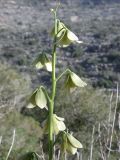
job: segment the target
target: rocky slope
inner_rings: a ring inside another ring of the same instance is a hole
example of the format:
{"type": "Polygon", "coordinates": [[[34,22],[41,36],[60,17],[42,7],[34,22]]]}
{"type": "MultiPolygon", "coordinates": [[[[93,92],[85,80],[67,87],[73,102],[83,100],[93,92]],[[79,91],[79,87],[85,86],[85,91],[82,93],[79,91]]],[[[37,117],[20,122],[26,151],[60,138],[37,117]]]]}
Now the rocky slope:
{"type": "MultiPolygon", "coordinates": [[[[82,46],[72,46],[61,51],[58,56],[58,68],[63,69],[61,68],[68,67],[73,68],[73,70],[77,70],[77,73],[85,77],[89,78],[94,86],[107,87],[111,88],[115,83],[115,82],[120,80],[120,74],[119,76],[120,68],[120,52],[120,9],[119,11],[120,4],[116,3],[92,6],[93,5],[80,5],[79,3],[84,3],[81,1],[75,0],[77,1],[63,1],[59,13],[60,18],[75,32],[84,43],[82,46]]],[[[50,34],[50,29],[49,29],[52,25],[52,16],[49,9],[55,6],[55,2],[44,1],[40,1],[36,0],[35,1],[27,0],[28,1],[22,0],[21,1],[15,0],[8,0],[4,1],[2,0],[0,4],[0,60],[3,64],[6,60],[12,67],[17,68],[21,72],[25,73],[31,76],[33,81],[38,82],[38,79],[36,79],[34,73],[31,75],[32,71],[30,65],[38,53],[44,50],[50,53],[51,51],[51,44],[50,46],[51,39],[50,34]]],[[[48,82],[47,74],[39,72],[38,76],[40,80],[42,78],[41,73],[44,79],[48,82]]]]}
{"type": "MultiPolygon", "coordinates": [[[[67,97],[65,97],[61,88],[61,84],[58,85],[58,90],[55,103],[57,107],[56,112],[61,116],[65,117],[66,122],[67,125],[81,141],[84,145],[84,149],[83,152],[85,160],[88,159],[90,142],[91,140],[92,126],[97,123],[105,122],[109,112],[109,93],[105,94],[103,90],[95,90],[90,86],[110,88],[116,87],[116,82],[120,82],[120,5],[117,0],[108,4],[108,0],[100,0],[102,1],[94,0],[61,0],[62,3],[58,13],[61,20],[69,26],[76,35],[84,42],[83,45],[71,45],[70,47],[63,49],[58,49],[57,70],[62,71],[65,67],[75,71],[79,75],[85,78],[88,83],[88,87],[84,89],[74,93],[67,97]]],[[[51,55],[51,44],[50,29],[53,23],[53,18],[49,8],[54,8],[56,4],[54,1],[44,0],[1,0],[0,3],[0,136],[4,135],[2,142],[2,149],[0,153],[0,159],[5,159],[8,150],[11,142],[10,138],[14,127],[16,130],[16,137],[15,146],[11,155],[10,160],[17,159],[16,157],[28,151],[36,151],[40,154],[39,142],[42,136],[42,130],[39,123],[34,120],[41,122],[47,117],[45,113],[37,108],[34,110],[25,109],[27,97],[31,94],[32,90],[39,84],[44,83],[49,86],[51,85],[50,75],[44,70],[36,71],[34,67],[31,65],[33,61],[40,52],[44,51],[51,55]]],[[[94,159],[98,159],[98,153],[95,149],[94,159]]],[[[111,160],[116,160],[117,155],[111,160]]],[[[114,107],[113,102],[111,107],[114,107]]]]}

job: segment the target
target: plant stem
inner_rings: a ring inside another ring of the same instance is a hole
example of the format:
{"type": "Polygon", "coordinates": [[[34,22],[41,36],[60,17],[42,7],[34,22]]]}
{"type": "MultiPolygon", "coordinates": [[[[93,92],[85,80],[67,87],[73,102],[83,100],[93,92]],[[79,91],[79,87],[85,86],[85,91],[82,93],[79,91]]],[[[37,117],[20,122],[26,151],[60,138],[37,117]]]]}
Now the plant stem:
{"type": "Polygon", "coordinates": [[[55,31],[54,36],[55,34],[54,39],[53,47],[52,56],[52,88],[51,99],[49,109],[49,160],[52,160],[53,158],[53,135],[52,124],[52,120],[54,108],[54,103],[56,88],[56,75],[55,71],[56,65],[56,47],[57,49],[56,42],[57,26],[56,11],[54,11],[54,19],[55,27],[55,31]]]}
{"type": "Polygon", "coordinates": [[[71,72],[70,69],[66,69],[63,73],[60,74],[56,80],[57,81],[65,74],[68,72],[71,72]]]}

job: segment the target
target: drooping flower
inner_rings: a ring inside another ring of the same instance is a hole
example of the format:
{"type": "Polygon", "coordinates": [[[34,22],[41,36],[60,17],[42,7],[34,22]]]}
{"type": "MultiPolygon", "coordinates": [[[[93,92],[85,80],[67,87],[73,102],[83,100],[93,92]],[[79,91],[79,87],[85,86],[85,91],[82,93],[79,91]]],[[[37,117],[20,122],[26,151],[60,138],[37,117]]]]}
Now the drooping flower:
{"type": "MultiPolygon", "coordinates": [[[[52,119],[52,130],[55,135],[57,135],[60,131],[64,131],[66,128],[65,124],[64,123],[64,118],[60,117],[59,117],[55,114],[53,114],[52,119]]],[[[48,134],[49,128],[49,116],[46,121],[45,119],[44,126],[44,133],[48,134]]]]}
{"type": "MultiPolygon", "coordinates": [[[[61,47],[66,47],[70,45],[72,43],[82,43],[82,41],[79,41],[78,37],[63,24],[65,23],[63,23],[59,20],[57,20],[57,36],[56,34],[57,40],[57,45],[61,47]]],[[[54,37],[54,32],[55,30],[53,27],[52,34],[54,37]]]]}
{"type": "Polygon", "coordinates": [[[29,102],[27,108],[33,108],[37,106],[41,108],[41,109],[46,108],[47,104],[47,99],[41,87],[40,87],[34,91],[29,100],[29,102]]]}
{"type": "Polygon", "coordinates": [[[52,63],[51,62],[45,53],[40,54],[38,57],[37,57],[33,63],[37,69],[40,69],[44,67],[50,72],[52,71],[52,63]]]}
{"type": "Polygon", "coordinates": [[[73,154],[75,154],[76,153],[78,148],[83,148],[82,144],[75,138],[70,134],[64,131],[62,135],[62,140],[61,149],[63,152],[67,152],[73,154]]]}
{"type": "Polygon", "coordinates": [[[83,81],[82,81],[80,77],[75,74],[75,73],[71,71],[66,75],[65,86],[68,90],[78,87],[85,87],[87,84],[83,81]]]}

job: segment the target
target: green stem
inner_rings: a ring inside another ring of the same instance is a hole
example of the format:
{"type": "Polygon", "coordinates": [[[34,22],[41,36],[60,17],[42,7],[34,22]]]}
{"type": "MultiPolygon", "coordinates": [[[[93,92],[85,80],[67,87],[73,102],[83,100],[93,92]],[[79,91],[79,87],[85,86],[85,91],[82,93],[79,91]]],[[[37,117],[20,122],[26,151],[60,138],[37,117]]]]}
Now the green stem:
{"type": "Polygon", "coordinates": [[[57,81],[65,74],[68,72],[71,72],[70,69],[66,69],[63,73],[60,74],[56,80],[57,81]]]}
{"type": "Polygon", "coordinates": [[[54,15],[55,27],[55,33],[53,46],[52,57],[52,88],[51,99],[49,109],[49,138],[48,136],[49,140],[49,160],[53,160],[53,135],[52,124],[52,120],[54,108],[54,103],[56,88],[56,75],[55,71],[56,65],[56,47],[57,49],[56,42],[57,26],[56,11],[54,11],[54,15]]]}

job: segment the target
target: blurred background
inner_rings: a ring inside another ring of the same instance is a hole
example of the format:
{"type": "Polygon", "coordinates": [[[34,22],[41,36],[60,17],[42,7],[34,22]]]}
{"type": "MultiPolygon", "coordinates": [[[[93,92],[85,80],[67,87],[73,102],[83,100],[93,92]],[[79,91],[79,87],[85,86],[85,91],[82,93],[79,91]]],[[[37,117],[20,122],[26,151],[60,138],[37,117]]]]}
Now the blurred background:
{"type": "MultiPolygon", "coordinates": [[[[81,45],[72,45],[63,49],[58,49],[57,56],[57,73],[64,71],[65,68],[70,68],[87,82],[88,86],[83,89],[77,90],[69,95],[64,96],[63,80],[59,81],[57,88],[58,90],[55,103],[56,107],[55,111],[60,116],[65,117],[65,121],[67,126],[81,142],[85,148],[80,151],[83,160],[105,160],[105,156],[110,152],[109,160],[120,160],[120,105],[119,98],[116,94],[116,84],[120,82],[120,0],[61,0],[61,6],[58,12],[58,16],[84,43],[81,45]],[[111,147],[108,141],[111,136],[112,126],[114,130],[111,147]],[[92,146],[93,144],[92,159],[90,159],[92,146]],[[116,98],[117,96],[117,107],[115,104],[116,98]]],[[[0,0],[0,159],[4,160],[10,148],[14,129],[16,130],[15,142],[11,153],[9,159],[16,160],[23,154],[34,151],[41,155],[41,146],[44,141],[41,124],[46,117],[46,112],[38,108],[32,109],[27,109],[26,107],[28,98],[34,89],[40,84],[47,86],[49,90],[51,87],[51,75],[43,69],[38,71],[32,65],[33,60],[43,51],[51,55],[51,45],[52,39],[50,35],[51,29],[53,25],[53,18],[50,9],[56,7],[56,1],[52,0],[0,0]]],[[[47,144],[42,147],[46,152],[47,144]]],[[[76,158],[75,156],[68,158],[72,160],[76,158]]]]}

